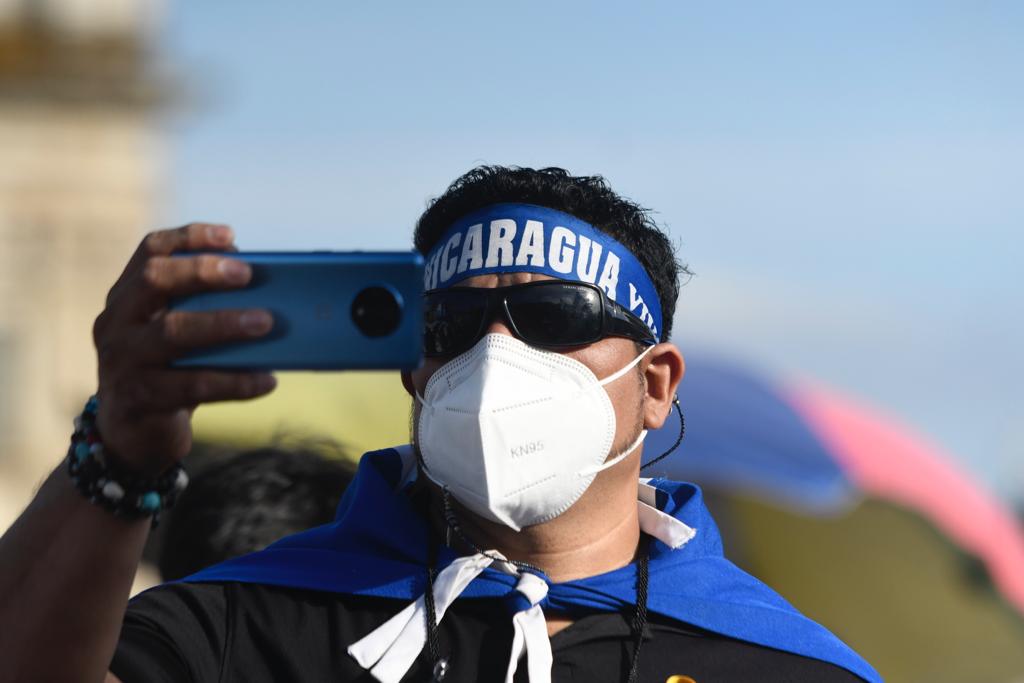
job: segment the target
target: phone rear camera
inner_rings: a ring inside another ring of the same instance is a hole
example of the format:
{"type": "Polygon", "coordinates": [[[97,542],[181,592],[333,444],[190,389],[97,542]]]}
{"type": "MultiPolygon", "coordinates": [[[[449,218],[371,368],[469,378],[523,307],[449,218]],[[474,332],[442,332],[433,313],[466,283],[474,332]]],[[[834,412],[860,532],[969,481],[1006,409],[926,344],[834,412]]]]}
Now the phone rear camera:
{"type": "Polygon", "coordinates": [[[401,321],[402,306],[394,293],[388,287],[374,286],[363,290],[356,295],[351,308],[352,319],[357,328],[368,337],[380,337],[389,334],[395,330],[401,321]]]}

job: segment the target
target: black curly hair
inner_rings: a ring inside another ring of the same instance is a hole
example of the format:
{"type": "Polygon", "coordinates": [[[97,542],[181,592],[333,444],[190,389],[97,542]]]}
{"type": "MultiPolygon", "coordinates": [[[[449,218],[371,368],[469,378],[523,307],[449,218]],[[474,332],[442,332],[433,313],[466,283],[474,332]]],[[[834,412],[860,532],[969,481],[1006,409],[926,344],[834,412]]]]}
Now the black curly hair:
{"type": "Polygon", "coordinates": [[[354,476],[355,466],[340,457],[342,451],[334,449],[331,458],[311,446],[299,448],[267,447],[234,454],[217,453],[216,447],[197,445],[188,460],[195,472],[191,482],[167,516],[166,523],[159,528],[148,554],[155,560],[165,582],[181,578],[210,565],[263,548],[281,537],[332,521],[340,498],[354,476]]]}
{"type": "Polygon", "coordinates": [[[453,181],[443,194],[432,201],[418,220],[414,235],[414,246],[422,253],[429,252],[456,220],[488,205],[506,202],[530,203],[565,212],[584,220],[621,243],[633,253],[651,278],[661,303],[663,318],[661,341],[669,340],[679,289],[679,275],[690,275],[689,270],[679,262],[671,242],[650,216],[650,211],[615,193],[602,176],[574,176],[564,169],[555,167],[536,169],[520,167],[478,166],[453,181]]]}

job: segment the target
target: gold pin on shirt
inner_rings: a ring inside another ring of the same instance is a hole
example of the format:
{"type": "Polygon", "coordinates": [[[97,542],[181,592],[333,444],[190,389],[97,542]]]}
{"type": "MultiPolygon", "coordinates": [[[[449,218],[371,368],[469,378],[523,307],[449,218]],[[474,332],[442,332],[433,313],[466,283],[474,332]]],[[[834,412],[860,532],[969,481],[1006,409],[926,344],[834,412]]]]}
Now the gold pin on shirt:
{"type": "Polygon", "coordinates": [[[694,678],[684,675],[673,675],[666,679],[665,683],[697,683],[694,678]]]}

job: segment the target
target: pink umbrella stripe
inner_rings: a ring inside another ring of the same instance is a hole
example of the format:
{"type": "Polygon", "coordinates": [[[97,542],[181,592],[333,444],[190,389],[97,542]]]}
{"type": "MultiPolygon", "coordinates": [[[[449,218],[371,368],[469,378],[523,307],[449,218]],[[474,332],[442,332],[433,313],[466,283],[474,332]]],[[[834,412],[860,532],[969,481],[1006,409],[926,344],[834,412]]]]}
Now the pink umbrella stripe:
{"type": "Polygon", "coordinates": [[[834,454],[840,465],[855,484],[864,491],[919,511],[966,550],[976,555],[984,561],[997,587],[1024,615],[1024,530],[1013,514],[952,463],[950,458],[939,448],[888,418],[816,386],[801,384],[784,393],[786,399],[796,411],[805,416],[809,427],[834,454]]]}

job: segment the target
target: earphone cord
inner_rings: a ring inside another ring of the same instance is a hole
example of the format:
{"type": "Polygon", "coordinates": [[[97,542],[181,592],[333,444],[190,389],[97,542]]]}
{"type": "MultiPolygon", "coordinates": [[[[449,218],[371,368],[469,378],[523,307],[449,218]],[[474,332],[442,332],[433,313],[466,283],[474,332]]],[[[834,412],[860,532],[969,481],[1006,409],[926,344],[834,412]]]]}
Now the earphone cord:
{"type": "Polygon", "coordinates": [[[641,471],[652,466],[674,452],[683,440],[685,433],[685,421],[678,396],[673,398],[673,404],[677,411],[679,417],[680,423],[679,435],[675,443],[668,449],[660,455],[640,467],[641,471]]]}
{"type": "Polygon", "coordinates": [[[650,539],[646,534],[642,534],[637,565],[637,595],[634,615],[631,626],[634,637],[634,647],[630,670],[627,680],[630,683],[637,683],[639,672],[639,657],[647,622],[647,609],[649,570],[649,551],[650,539]]]}
{"type": "Polygon", "coordinates": [[[424,596],[428,620],[427,627],[427,636],[428,648],[431,659],[435,663],[440,660],[440,649],[438,640],[436,610],[433,592],[433,587],[436,570],[437,554],[436,545],[431,538],[428,562],[427,575],[427,589],[424,596]]]}
{"type": "Polygon", "coordinates": [[[445,678],[448,666],[447,661],[441,657],[438,630],[438,623],[434,595],[434,584],[438,552],[438,544],[432,526],[428,536],[428,550],[426,590],[424,596],[426,611],[426,627],[428,651],[432,665],[431,678],[432,683],[441,683],[445,678]]]}

